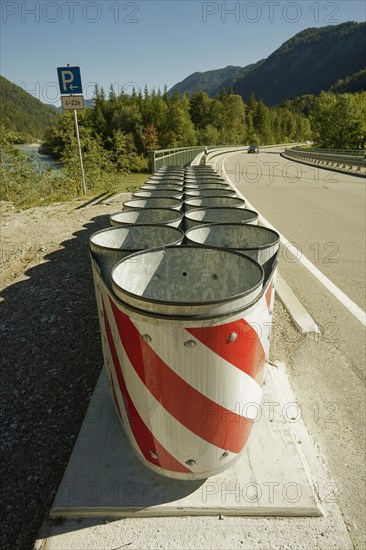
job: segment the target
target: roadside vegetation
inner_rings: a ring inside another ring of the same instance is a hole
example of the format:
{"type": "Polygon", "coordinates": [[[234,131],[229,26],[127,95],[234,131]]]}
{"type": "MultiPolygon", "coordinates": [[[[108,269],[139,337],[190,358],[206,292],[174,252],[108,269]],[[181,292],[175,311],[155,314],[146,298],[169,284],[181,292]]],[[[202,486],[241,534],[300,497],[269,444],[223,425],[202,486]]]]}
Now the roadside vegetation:
{"type": "Polygon", "coordinates": [[[366,142],[366,92],[352,94],[348,93],[342,94],[336,94],[325,92],[316,98],[313,109],[311,113],[311,120],[314,143],[319,147],[327,149],[343,149],[364,150],[366,142]]]}
{"type": "MultiPolygon", "coordinates": [[[[117,96],[112,86],[107,96],[103,89],[96,88],[92,109],[84,111],[80,119],[81,131],[88,137],[98,140],[98,145],[115,156],[121,146],[130,157],[131,170],[138,170],[146,165],[151,150],[200,145],[238,145],[254,142],[261,145],[284,142],[301,141],[311,136],[309,119],[301,112],[296,110],[289,101],[286,105],[270,108],[252,96],[246,105],[240,96],[232,93],[223,93],[213,100],[204,92],[194,92],[190,98],[187,94],[181,95],[177,92],[171,97],[167,91],[150,91],[146,87],[144,93],[133,91],[131,95],[123,93],[117,96]]],[[[67,115],[63,115],[52,127],[46,135],[44,151],[57,156],[69,145],[64,135],[65,119],[67,115]]]]}
{"type": "MultiPolygon", "coordinates": [[[[89,195],[135,189],[146,179],[149,170],[151,150],[200,145],[234,145],[255,144],[260,145],[312,141],[315,148],[364,150],[366,136],[366,92],[339,94],[324,92],[319,96],[309,95],[286,101],[281,106],[269,107],[252,96],[246,105],[238,94],[224,92],[214,100],[204,92],[194,92],[191,97],[176,92],[171,98],[166,90],[135,92],[117,96],[111,86],[107,97],[103,89],[96,88],[93,107],[80,112],[78,116],[86,182],[89,195]]],[[[57,117],[56,121],[46,132],[41,151],[62,162],[62,170],[53,170],[15,148],[18,135],[3,127],[0,144],[2,153],[1,168],[3,184],[0,194],[0,199],[14,202],[17,206],[24,207],[71,199],[81,195],[80,167],[72,112],[66,112],[57,117]]]]}
{"type": "MultiPolygon", "coordinates": [[[[61,160],[66,163],[62,169],[56,170],[44,163],[37,157],[23,152],[13,145],[17,141],[15,135],[4,128],[0,128],[1,135],[0,140],[1,158],[0,167],[2,184],[0,188],[0,200],[12,202],[16,207],[25,208],[74,199],[81,195],[81,187],[80,168],[76,145],[74,151],[72,148],[61,155],[61,160]]],[[[84,162],[87,190],[87,197],[107,193],[130,191],[136,190],[150,174],[148,173],[132,173],[125,167],[117,169],[112,164],[102,163],[98,155],[100,151],[95,147],[84,157],[84,162]]]]}

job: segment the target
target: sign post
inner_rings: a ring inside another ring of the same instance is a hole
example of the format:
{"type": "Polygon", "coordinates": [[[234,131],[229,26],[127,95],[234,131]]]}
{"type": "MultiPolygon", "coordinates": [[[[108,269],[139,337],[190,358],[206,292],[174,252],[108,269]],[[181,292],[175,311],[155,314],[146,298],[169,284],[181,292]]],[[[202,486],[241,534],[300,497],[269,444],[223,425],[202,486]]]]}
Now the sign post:
{"type": "Polygon", "coordinates": [[[57,68],[63,110],[74,110],[74,115],[75,129],[78,147],[82,182],[82,191],[85,196],[86,194],[86,187],[83,163],[80,139],[77,115],[77,110],[81,110],[84,109],[84,96],[74,94],[82,94],[82,87],[80,69],[79,67],[70,67],[69,65],[66,67],[61,67],[57,68]]]}
{"type": "Polygon", "coordinates": [[[82,181],[82,190],[85,197],[86,194],[86,187],[84,171],[82,155],[80,139],[78,123],[77,114],[77,110],[74,109],[74,117],[76,134],[78,146],[79,157],[81,173],[82,181]]]}

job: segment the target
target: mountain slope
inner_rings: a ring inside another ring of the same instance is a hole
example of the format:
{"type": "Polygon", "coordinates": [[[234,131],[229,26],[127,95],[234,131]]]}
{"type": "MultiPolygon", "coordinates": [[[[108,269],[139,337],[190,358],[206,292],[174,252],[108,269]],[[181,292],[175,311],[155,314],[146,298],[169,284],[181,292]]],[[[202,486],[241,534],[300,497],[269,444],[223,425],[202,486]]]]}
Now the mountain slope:
{"type": "Polygon", "coordinates": [[[267,58],[244,68],[229,66],[224,69],[213,70],[201,73],[197,71],[171,88],[170,94],[177,89],[181,93],[191,93],[195,90],[207,92],[211,97],[215,97],[225,90],[232,90],[247,101],[252,94],[269,105],[278,105],[284,100],[307,94],[318,94],[324,89],[359,91],[366,89],[363,70],[366,64],[366,23],[347,22],[342,24],[316,28],[309,28],[297,34],[287,41],[267,58]]]}
{"type": "Polygon", "coordinates": [[[349,22],[338,25],[319,28],[309,28],[299,33],[285,43],[265,60],[258,68],[254,68],[249,74],[237,80],[232,88],[247,101],[252,93],[269,105],[275,105],[280,103],[285,99],[307,94],[318,94],[323,90],[327,90],[338,81],[357,72],[365,66],[366,36],[366,24],[349,22]]]}
{"type": "Polygon", "coordinates": [[[355,73],[337,81],[329,90],[335,93],[353,93],[361,91],[366,90],[366,67],[355,73]]]}
{"type": "Polygon", "coordinates": [[[228,66],[222,69],[212,70],[204,72],[195,72],[182,81],[175,85],[169,90],[169,94],[172,96],[177,89],[180,94],[188,93],[190,95],[195,91],[205,91],[209,96],[213,97],[219,94],[224,83],[225,83],[225,87],[229,85],[228,83],[234,83],[237,79],[245,76],[257,64],[253,64],[246,67],[232,66],[228,66]]]}
{"type": "Polygon", "coordinates": [[[2,76],[0,76],[0,120],[4,127],[17,134],[21,134],[25,140],[30,141],[38,139],[42,139],[47,128],[55,122],[59,115],[56,109],[51,108],[2,76]]]}

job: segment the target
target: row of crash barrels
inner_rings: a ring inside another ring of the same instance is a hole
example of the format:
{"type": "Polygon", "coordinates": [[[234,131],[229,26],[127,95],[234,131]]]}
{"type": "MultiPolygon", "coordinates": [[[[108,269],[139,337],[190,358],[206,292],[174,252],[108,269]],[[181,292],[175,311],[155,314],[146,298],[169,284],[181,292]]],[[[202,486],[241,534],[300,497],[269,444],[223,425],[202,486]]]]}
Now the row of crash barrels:
{"type": "Polygon", "coordinates": [[[260,403],[266,364],[268,360],[280,236],[275,231],[258,225],[258,213],[245,208],[245,201],[209,166],[161,167],[124,203],[122,211],[110,215],[110,227],[91,235],[90,246],[105,366],[115,407],[123,425],[125,435],[136,455],[149,468],[162,475],[178,479],[204,479],[229,468],[243,453],[260,403]]]}

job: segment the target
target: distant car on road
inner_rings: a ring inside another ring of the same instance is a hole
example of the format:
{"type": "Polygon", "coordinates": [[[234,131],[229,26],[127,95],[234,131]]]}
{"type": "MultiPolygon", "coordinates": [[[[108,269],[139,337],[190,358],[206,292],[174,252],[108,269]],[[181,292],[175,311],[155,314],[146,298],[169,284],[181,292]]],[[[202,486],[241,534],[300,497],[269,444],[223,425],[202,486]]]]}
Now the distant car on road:
{"type": "Polygon", "coordinates": [[[259,147],[256,145],[250,145],[248,149],[248,153],[259,153],[259,147]]]}

